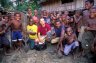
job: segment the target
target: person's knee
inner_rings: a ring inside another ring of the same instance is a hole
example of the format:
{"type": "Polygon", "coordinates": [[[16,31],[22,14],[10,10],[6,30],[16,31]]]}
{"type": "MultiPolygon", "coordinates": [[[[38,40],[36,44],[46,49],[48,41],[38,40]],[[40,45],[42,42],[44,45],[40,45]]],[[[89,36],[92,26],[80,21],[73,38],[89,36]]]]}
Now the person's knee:
{"type": "Polygon", "coordinates": [[[56,39],[52,39],[51,42],[53,44],[58,42],[59,40],[59,38],[54,38],[56,39]]]}
{"type": "Polygon", "coordinates": [[[67,55],[70,53],[68,51],[64,51],[64,55],[68,56],[67,55]]]}
{"type": "Polygon", "coordinates": [[[53,39],[52,38],[51,43],[55,43],[56,41],[57,40],[53,39]]]}

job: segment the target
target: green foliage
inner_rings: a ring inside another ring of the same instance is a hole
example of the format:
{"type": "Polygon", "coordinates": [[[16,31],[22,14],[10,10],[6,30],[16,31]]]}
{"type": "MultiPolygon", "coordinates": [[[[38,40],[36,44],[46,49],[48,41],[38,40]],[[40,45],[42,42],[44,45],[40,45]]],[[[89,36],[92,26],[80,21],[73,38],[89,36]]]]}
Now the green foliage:
{"type": "Polygon", "coordinates": [[[16,5],[18,6],[14,7],[12,2],[9,0],[0,0],[0,3],[2,7],[6,10],[15,10],[24,12],[28,9],[26,8],[31,8],[33,12],[34,9],[38,9],[37,10],[41,7],[40,6],[37,2],[39,0],[30,0],[30,2],[26,2],[26,0],[16,0],[16,5]]]}
{"type": "Polygon", "coordinates": [[[13,3],[9,0],[0,0],[1,7],[2,7],[6,10],[11,10],[13,5],[13,3]]]}
{"type": "Polygon", "coordinates": [[[31,8],[33,12],[34,9],[39,9],[40,7],[40,6],[37,2],[37,0],[33,0],[29,2],[25,2],[25,1],[21,3],[19,1],[17,6],[18,7],[16,7],[18,11],[22,11],[23,12],[27,10],[27,8],[31,8]]]}

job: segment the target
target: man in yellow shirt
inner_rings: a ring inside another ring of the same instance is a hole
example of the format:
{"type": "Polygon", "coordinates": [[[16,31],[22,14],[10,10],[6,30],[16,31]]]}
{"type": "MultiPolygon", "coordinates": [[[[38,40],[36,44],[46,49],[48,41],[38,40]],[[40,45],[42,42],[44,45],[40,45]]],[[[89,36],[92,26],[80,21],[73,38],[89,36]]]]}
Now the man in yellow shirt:
{"type": "Polygon", "coordinates": [[[35,39],[37,39],[37,31],[38,29],[37,24],[36,26],[32,20],[31,18],[30,21],[28,25],[27,26],[27,33],[29,36],[29,40],[28,41],[30,48],[30,49],[34,49],[35,45],[35,39]]]}

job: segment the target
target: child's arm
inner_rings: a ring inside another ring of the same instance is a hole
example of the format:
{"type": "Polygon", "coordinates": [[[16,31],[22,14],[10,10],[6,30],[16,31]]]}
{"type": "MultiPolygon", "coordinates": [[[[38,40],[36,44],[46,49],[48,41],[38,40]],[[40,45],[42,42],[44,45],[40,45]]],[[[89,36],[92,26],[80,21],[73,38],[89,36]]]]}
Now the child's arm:
{"type": "Polygon", "coordinates": [[[6,33],[5,32],[3,29],[1,32],[0,30],[0,34],[6,33]]]}
{"type": "Polygon", "coordinates": [[[40,38],[40,33],[37,34],[39,42],[43,42],[42,41],[40,38]]]}
{"type": "Polygon", "coordinates": [[[37,33],[35,32],[29,32],[29,34],[34,35],[37,33]]]}
{"type": "Polygon", "coordinates": [[[12,23],[13,22],[8,22],[8,24],[5,28],[5,32],[6,31],[11,27],[12,23]]]}

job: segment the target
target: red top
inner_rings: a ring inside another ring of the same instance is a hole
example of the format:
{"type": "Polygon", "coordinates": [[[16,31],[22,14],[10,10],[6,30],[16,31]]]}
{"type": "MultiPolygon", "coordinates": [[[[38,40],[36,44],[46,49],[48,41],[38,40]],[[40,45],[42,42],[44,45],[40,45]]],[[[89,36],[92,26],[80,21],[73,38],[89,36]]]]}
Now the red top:
{"type": "Polygon", "coordinates": [[[38,32],[42,35],[46,35],[46,34],[50,29],[51,31],[51,28],[49,24],[45,24],[45,27],[42,27],[41,24],[38,28],[38,32]]]}

